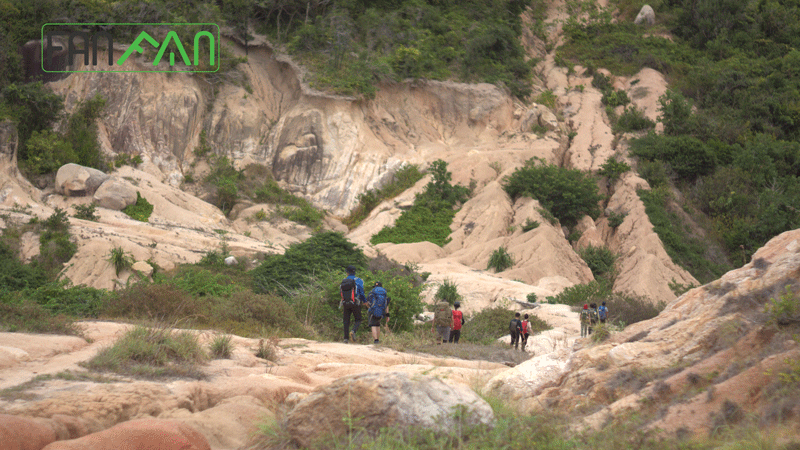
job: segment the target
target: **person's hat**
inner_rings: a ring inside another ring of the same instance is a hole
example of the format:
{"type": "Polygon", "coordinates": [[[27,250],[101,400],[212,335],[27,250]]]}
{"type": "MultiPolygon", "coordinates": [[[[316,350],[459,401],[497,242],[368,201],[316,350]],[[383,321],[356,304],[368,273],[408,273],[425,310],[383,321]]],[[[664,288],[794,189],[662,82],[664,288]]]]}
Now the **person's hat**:
{"type": "Polygon", "coordinates": [[[584,304],[583,309],[588,309],[588,304],[584,304]]]}
{"type": "Polygon", "coordinates": [[[355,274],[356,270],[355,266],[351,265],[348,265],[346,268],[347,273],[355,274]]]}
{"type": "Polygon", "coordinates": [[[376,287],[382,287],[382,283],[380,281],[376,281],[374,285],[376,287]]]}
{"type": "Polygon", "coordinates": [[[457,308],[458,307],[460,307],[460,303],[459,301],[455,301],[453,305],[453,306],[457,308]]]}

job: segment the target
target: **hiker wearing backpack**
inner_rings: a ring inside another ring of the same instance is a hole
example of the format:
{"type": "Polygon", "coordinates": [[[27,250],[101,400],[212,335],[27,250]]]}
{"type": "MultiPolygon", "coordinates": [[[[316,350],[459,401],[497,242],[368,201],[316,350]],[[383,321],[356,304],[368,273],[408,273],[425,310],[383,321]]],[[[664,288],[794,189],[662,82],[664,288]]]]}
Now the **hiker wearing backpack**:
{"type": "Polygon", "coordinates": [[[520,319],[520,312],[516,312],[514,317],[509,324],[509,330],[511,337],[511,345],[516,349],[518,349],[522,328],[522,323],[520,319]]]}
{"type": "Polygon", "coordinates": [[[448,343],[450,332],[452,325],[452,313],[450,308],[450,304],[446,301],[443,300],[435,304],[434,309],[434,318],[432,324],[432,332],[438,333],[439,339],[437,340],[437,344],[448,343]]]}
{"type": "Polygon", "coordinates": [[[457,344],[459,341],[462,327],[465,322],[461,311],[459,311],[460,303],[461,302],[455,301],[453,305],[452,315],[453,321],[448,342],[457,344]]]}
{"type": "Polygon", "coordinates": [[[389,299],[387,292],[382,286],[381,282],[377,281],[367,297],[368,312],[369,318],[369,325],[371,329],[374,341],[373,344],[379,344],[380,322],[384,316],[388,317],[389,314],[387,310],[389,299]]]}
{"type": "Polygon", "coordinates": [[[348,343],[349,339],[356,340],[356,333],[362,320],[361,309],[361,305],[365,300],[363,280],[355,276],[356,268],[350,264],[346,269],[348,275],[340,284],[340,292],[341,298],[340,307],[343,312],[344,343],[348,343]],[[354,319],[354,325],[352,330],[349,329],[351,313],[354,319]]]}
{"type": "Polygon", "coordinates": [[[584,304],[583,308],[581,311],[580,315],[581,333],[581,337],[587,337],[589,333],[590,317],[588,308],[589,308],[588,304],[584,304]]]}
{"type": "Polygon", "coordinates": [[[589,311],[590,321],[588,333],[591,335],[594,327],[596,326],[599,321],[599,317],[596,303],[591,303],[589,306],[589,311]]]}
{"type": "Polygon", "coordinates": [[[601,305],[598,309],[598,312],[600,323],[605,324],[608,316],[608,308],[606,307],[606,303],[604,300],[601,305]]]}
{"type": "Polygon", "coordinates": [[[523,319],[521,323],[521,347],[524,352],[530,332],[530,328],[529,315],[525,314],[523,319]]]}

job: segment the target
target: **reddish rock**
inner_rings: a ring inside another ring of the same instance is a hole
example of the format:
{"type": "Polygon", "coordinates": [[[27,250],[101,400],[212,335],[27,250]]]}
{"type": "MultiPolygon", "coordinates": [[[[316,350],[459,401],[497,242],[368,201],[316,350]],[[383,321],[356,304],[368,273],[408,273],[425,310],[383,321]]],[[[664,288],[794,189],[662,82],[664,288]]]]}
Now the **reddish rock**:
{"type": "Polygon", "coordinates": [[[54,442],[46,446],[43,450],[210,450],[210,446],[204,436],[190,426],[173,420],[141,419],[121,423],[111,428],[76,439],[54,442]]]}
{"type": "Polygon", "coordinates": [[[19,416],[0,414],[0,443],[2,443],[2,450],[39,450],[50,443],[56,441],[56,434],[52,427],[36,419],[19,416]]]}

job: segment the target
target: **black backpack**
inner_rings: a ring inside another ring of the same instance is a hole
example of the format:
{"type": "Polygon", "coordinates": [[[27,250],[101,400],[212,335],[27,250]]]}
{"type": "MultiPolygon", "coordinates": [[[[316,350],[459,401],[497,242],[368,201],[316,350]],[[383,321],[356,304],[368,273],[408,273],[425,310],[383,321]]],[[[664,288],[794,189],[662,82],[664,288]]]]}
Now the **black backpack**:
{"type": "Polygon", "coordinates": [[[351,278],[346,278],[341,281],[340,287],[340,292],[343,304],[357,304],[356,287],[355,279],[351,278]]]}
{"type": "Polygon", "coordinates": [[[519,331],[520,326],[521,322],[517,319],[513,319],[510,321],[509,328],[509,332],[513,334],[514,333],[519,331]]]}

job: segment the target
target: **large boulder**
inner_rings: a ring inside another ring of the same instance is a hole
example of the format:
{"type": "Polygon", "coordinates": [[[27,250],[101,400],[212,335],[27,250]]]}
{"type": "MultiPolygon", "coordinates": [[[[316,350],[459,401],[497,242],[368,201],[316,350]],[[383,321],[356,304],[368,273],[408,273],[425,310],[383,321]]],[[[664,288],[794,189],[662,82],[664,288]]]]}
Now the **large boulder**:
{"type": "Polygon", "coordinates": [[[653,25],[655,22],[655,13],[653,9],[650,5],[644,5],[636,17],[634,23],[638,25],[644,24],[645,25],[653,25]]]}
{"type": "Polygon", "coordinates": [[[111,428],[76,439],[54,442],[46,446],[43,450],[114,450],[125,449],[148,450],[211,450],[205,437],[193,428],[178,421],[172,420],[140,419],[121,423],[111,428]]]}
{"type": "Polygon", "coordinates": [[[126,180],[114,177],[109,179],[102,183],[95,193],[93,199],[100,206],[104,208],[120,211],[126,207],[135,204],[137,200],[136,190],[134,186],[126,180]]]}
{"type": "Polygon", "coordinates": [[[0,446],[4,450],[38,450],[50,443],[55,441],[57,437],[53,428],[35,419],[4,414],[0,414],[0,446]]]}
{"type": "Polygon", "coordinates": [[[295,442],[304,448],[329,435],[345,436],[353,427],[373,435],[385,427],[401,429],[420,427],[441,431],[451,430],[459,424],[491,424],[494,418],[491,406],[466,386],[451,386],[436,378],[424,376],[413,376],[399,372],[384,373],[367,373],[341,378],[328,385],[318,388],[303,399],[286,415],[286,429],[295,442]],[[465,412],[456,419],[456,413],[460,413],[463,407],[465,412]]]}
{"type": "Polygon", "coordinates": [[[100,170],[82,166],[72,163],[60,167],[56,175],[56,191],[66,196],[74,197],[87,196],[94,194],[97,189],[110,177],[100,170]]]}

